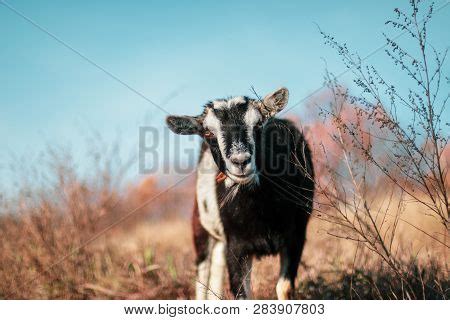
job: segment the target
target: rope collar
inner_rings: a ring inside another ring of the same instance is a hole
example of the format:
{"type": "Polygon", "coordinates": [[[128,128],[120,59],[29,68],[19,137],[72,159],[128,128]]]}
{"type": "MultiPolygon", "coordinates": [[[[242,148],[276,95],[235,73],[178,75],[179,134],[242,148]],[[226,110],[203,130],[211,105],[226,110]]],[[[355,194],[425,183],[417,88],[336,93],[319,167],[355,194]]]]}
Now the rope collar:
{"type": "Polygon", "coordinates": [[[216,181],[217,183],[221,183],[225,181],[227,177],[223,172],[219,172],[217,176],[216,177],[216,181]]]}

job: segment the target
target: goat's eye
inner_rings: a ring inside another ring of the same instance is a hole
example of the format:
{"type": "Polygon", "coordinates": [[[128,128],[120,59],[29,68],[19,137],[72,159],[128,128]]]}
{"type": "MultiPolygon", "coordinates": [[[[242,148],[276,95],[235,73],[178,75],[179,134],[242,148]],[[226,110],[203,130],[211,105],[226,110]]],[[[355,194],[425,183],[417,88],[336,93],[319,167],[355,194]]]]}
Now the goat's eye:
{"type": "Polygon", "coordinates": [[[210,130],[206,129],[203,134],[204,137],[206,138],[210,138],[214,137],[214,135],[210,130]]]}

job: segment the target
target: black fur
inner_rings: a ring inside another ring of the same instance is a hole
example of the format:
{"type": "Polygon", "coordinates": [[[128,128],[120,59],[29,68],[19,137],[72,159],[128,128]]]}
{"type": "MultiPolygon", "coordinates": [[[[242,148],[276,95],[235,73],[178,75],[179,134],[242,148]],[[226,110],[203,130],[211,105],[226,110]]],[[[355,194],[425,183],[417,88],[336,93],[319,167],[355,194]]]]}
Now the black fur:
{"type": "Polygon", "coordinates": [[[260,178],[260,185],[236,185],[228,189],[221,183],[218,189],[218,198],[221,205],[220,213],[227,241],[227,262],[231,289],[235,297],[245,298],[245,293],[242,287],[242,282],[245,276],[242,266],[249,258],[267,255],[280,254],[281,258],[287,260],[288,267],[282,275],[294,283],[305,239],[306,227],[311,212],[314,192],[314,172],[309,148],[302,134],[290,121],[277,119],[270,119],[263,129],[255,131],[256,163],[260,178]],[[233,188],[240,188],[234,197],[227,201],[220,201],[226,199],[229,192],[234,192],[233,188]]]}

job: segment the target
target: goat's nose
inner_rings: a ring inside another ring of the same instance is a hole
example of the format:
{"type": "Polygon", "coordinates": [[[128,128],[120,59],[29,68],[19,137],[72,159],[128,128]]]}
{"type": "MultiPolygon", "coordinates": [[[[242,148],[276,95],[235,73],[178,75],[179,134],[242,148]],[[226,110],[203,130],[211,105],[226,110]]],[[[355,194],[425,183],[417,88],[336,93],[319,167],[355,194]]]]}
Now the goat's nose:
{"type": "Polygon", "coordinates": [[[231,162],[235,165],[238,166],[243,167],[250,163],[251,161],[251,157],[250,153],[246,152],[246,153],[233,154],[230,158],[231,162]]]}

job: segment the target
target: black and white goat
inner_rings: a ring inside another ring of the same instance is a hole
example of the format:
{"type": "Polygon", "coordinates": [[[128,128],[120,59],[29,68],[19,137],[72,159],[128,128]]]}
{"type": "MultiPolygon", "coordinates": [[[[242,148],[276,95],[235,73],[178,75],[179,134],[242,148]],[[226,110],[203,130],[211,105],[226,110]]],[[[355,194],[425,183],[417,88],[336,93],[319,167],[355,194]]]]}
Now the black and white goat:
{"type": "Polygon", "coordinates": [[[177,134],[197,134],[204,138],[197,173],[196,202],[192,222],[197,259],[197,277],[196,294],[197,300],[222,297],[224,274],[227,267],[231,291],[234,296],[241,299],[251,298],[250,276],[253,258],[267,255],[280,254],[280,276],[275,290],[279,299],[293,298],[295,280],[305,240],[306,226],[311,212],[314,192],[314,174],[309,148],[301,132],[289,121],[274,118],[275,114],[284,108],[288,100],[288,89],[282,88],[260,100],[241,96],[228,99],[215,100],[206,104],[200,116],[169,116],[166,121],[170,129],[177,134]]]}

